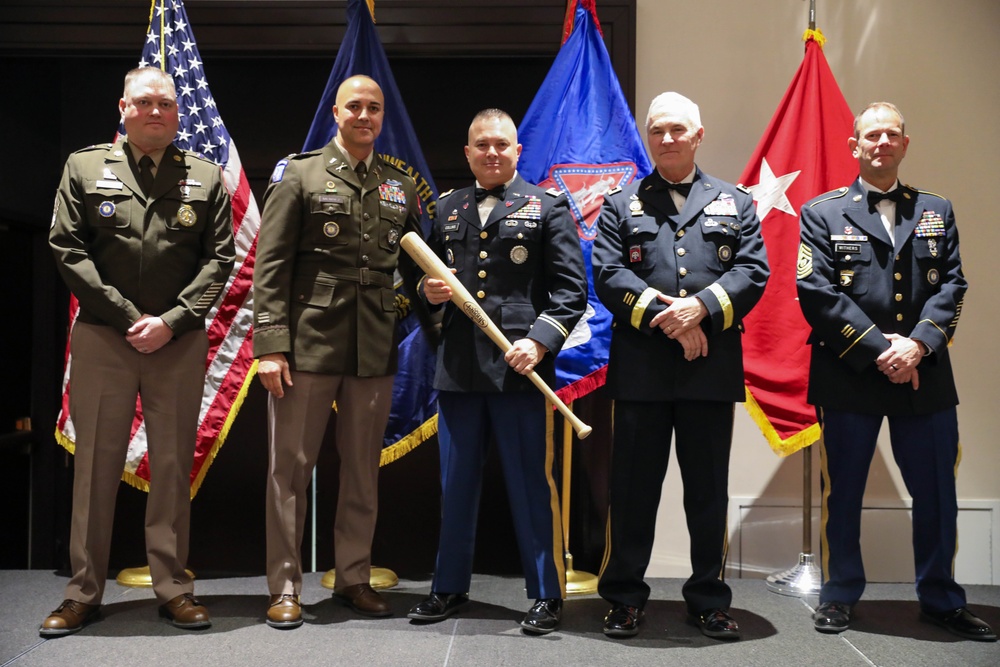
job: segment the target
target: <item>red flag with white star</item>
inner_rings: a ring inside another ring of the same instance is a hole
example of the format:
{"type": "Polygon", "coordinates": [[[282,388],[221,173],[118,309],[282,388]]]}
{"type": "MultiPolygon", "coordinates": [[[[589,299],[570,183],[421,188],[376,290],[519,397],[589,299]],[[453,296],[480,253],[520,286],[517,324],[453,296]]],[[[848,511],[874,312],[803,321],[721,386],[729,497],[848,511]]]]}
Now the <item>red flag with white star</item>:
{"type": "Polygon", "coordinates": [[[744,322],[746,333],[743,342],[747,408],[777,455],[786,456],[817,441],[820,435],[814,408],[806,402],[810,352],[806,341],[810,331],[798,304],[796,290],[796,268],[799,239],[798,209],[807,201],[824,192],[849,184],[857,175],[858,167],[848,148],[848,138],[853,134],[853,116],[822,53],[823,33],[810,30],[803,35],[806,42],[804,58],[739,181],[748,186],[756,201],[771,272],[763,297],[744,322]]]}

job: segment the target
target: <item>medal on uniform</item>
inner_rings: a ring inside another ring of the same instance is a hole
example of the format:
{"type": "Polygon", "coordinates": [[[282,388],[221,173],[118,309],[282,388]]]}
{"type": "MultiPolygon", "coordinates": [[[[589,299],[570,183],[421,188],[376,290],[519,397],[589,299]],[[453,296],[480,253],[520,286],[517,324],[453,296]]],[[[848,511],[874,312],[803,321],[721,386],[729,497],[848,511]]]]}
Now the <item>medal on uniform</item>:
{"type": "Polygon", "coordinates": [[[635,245],[630,247],[629,252],[629,257],[630,263],[639,263],[642,261],[642,257],[641,246],[635,245]]]}
{"type": "Polygon", "coordinates": [[[454,265],[455,262],[453,250],[449,247],[446,251],[446,259],[449,265],[454,265]]]}
{"type": "Polygon", "coordinates": [[[510,253],[511,261],[517,264],[522,264],[526,262],[529,253],[526,247],[519,245],[513,248],[510,253]]]}
{"type": "Polygon", "coordinates": [[[721,261],[727,262],[731,259],[732,255],[732,249],[727,245],[721,245],[718,251],[718,255],[721,261]]]}
{"type": "Polygon", "coordinates": [[[331,192],[336,192],[337,188],[335,182],[331,180],[328,180],[325,185],[326,189],[326,192],[330,193],[331,192]]]}
{"type": "MultiPolygon", "coordinates": [[[[116,208],[114,203],[110,201],[104,201],[99,205],[98,209],[98,213],[103,217],[107,218],[112,217],[115,213],[116,208]]],[[[55,217],[55,210],[54,215],[55,217]]]]}
{"type": "Polygon", "coordinates": [[[936,258],[938,256],[938,252],[937,239],[935,238],[928,238],[928,248],[930,253],[932,257],[936,258]]]}
{"type": "Polygon", "coordinates": [[[396,244],[399,237],[399,233],[397,229],[393,228],[389,230],[387,237],[388,242],[391,246],[396,244]]]}
{"type": "Polygon", "coordinates": [[[340,231],[339,225],[335,222],[331,221],[326,221],[323,226],[323,232],[327,237],[332,238],[336,237],[340,231]]]}
{"type": "Polygon", "coordinates": [[[849,287],[853,284],[854,270],[842,270],[840,273],[840,285],[843,287],[849,287]]]}
{"type": "Polygon", "coordinates": [[[931,268],[927,273],[927,280],[929,284],[934,285],[938,284],[940,277],[939,272],[936,268],[931,268]]]}
{"type": "Polygon", "coordinates": [[[182,204],[179,208],[177,214],[177,222],[184,227],[193,227],[197,221],[197,215],[193,208],[188,204],[182,204]]]}

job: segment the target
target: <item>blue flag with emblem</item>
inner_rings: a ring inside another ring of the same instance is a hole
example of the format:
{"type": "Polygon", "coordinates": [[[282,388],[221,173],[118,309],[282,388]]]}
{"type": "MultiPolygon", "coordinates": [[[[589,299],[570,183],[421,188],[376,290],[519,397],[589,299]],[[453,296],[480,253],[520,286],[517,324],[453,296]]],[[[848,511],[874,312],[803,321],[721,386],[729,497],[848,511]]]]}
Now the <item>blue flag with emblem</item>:
{"type": "Polygon", "coordinates": [[[557,392],[566,403],[604,385],[611,333],[611,315],[594,293],[591,256],[598,214],[606,192],[649,174],[652,168],[635,122],[613,68],[601,34],[594,0],[579,0],[568,9],[564,42],[551,68],[518,129],[519,142],[524,146],[517,170],[528,181],[546,187],[555,187],[566,192],[576,219],[588,277],[589,289],[587,311],[556,358],[557,392]]]}
{"type": "MultiPolygon", "coordinates": [[[[424,235],[428,234],[438,191],[429,171],[376,30],[372,13],[368,4],[359,0],[349,0],[347,4],[347,25],[344,37],[303,147],[303,151],[317,150],[330,142],[338,129],[332,114],[338,86],[352,75],[367,75],[378,83],[384,95],[385,118],[374,148],[383,160],[413,177],[420,202],[424,235]]],[[[436,394],[432,386],[434,371],[434,352],[422,331],[415,313],[409,308],[397,279],[397,299],[406,315],[400,322],[399,364],[394,386],[391,413],[384,437],[381,464],[385,465],[410,451],[436,432],[436,394]]]]}

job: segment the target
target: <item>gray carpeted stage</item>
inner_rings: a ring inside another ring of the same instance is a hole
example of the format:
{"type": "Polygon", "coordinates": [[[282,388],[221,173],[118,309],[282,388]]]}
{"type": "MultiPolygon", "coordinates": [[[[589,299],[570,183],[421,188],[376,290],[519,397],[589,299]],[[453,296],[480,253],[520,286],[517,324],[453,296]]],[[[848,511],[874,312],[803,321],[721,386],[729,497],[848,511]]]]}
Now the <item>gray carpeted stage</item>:
{"type": "MultiPolygon", "coordinates": [[[[151,589],[128,589],[109,581],[102,620],[69,637],[43,641],[36,632],[41,620],[60,603],[66,579],[44,571],[2,571],[0,577],[4,605],[0,613],[0,667],[30,667],[60,665],[80,667],[187,665],[255,667],[315,665],[456,667],[506,665],[586,666],[701,665],[744,667],[820,666],[993,667],[1000,664],[1000,644],[962,641],[942,629],[920,622],[912,584],[870,585],[850,630],[840,635],[823,635],[813,630],[810,615],[815,601],[770,594],[761,580],[733,579],[735,617],[739,620],[744,638],[739,643],[723,643],[703,637],[694,626],[686,624],[679,579],[652,579],[653,595],[639,636],[625,640],[610,640],[601,633],[601,622],[608,605],[596,596],[573,597],[567,602],[560,631],[544,637],[524,636],[517,625],[529,605],[520,579],[477,575],[471,590],[473,602],[451,619],[432,625],[414,625],[405,618],[406,611],[429,591],[429,581],[404,581],[386,593],[396,616],[380,620],[361,618],[335,600],[319,585],[321,574],[307,574],[303,597],[306,623],[290,632],[271,629],[262,622],[267,599],[264,577],[198,580],[196,594],[210,607],[214,626],[204,632],[181,632],[159,618],[151,589]]],[[[969,586],[969,605],[995,628],[1000,628],[1000,586],[969,586]]]]}

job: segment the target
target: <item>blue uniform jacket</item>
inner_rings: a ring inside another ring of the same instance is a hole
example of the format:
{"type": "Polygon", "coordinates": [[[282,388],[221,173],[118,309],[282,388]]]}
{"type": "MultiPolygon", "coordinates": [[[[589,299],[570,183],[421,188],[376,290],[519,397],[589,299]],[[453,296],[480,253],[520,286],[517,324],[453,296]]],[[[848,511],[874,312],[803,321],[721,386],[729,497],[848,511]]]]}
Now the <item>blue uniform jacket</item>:
{"type": "Polygon", "coordinates": [[[742,320],[762,296],[769,271],[753,199],[747,191],[698,171],[682,211],[677,212],[664,182],[656,172],[607,195],[598,222],[599,229],[593,252],[596,293],[614,317],[607,382],[613,398],[638,401],[707,400],[738,402],[745,398],[742,358],[742,320]],[[708,356],[691,361],[684,360],[682,345],[648,324],[667,305],[655,297],[658,292],[671,296],[698,297],[709,311],[701,325],[708,338],[708,356]]]}
{"type": "MultiPolygon", "coordinates": [[[[505,199],[495,206],[485,226],[481,224],[472,186],[442,195],[428,245],[444,260],[510,342],[527,336],[545,346],[550,352],[534,370],[551,385],[554,381],[554,359],[585,310],[587,297],[586,275],[576,225],[564,194],[535,187],[517,176],[507,189],[505,199]]],[[[510,369],[500,349],[467,317],[450,302],[445,307],[435,381],[438,390],[472,392],[537,391],[527,378],[510,369]]]]}
{"type": "Polygon", "coordinates": [[[951,203],[940,196],[901,185],[904,198],[898,203],[894,247],[875,208],[870,206],[858,179],[850,187],[827,193],[806,203],[801,210],[801,240],[798,263],[798,295],[805,318],[813,329],[809,339],[812,349],[808,399],[812,404],[847,411],[892,415],[924,414],[955,406],[958,402],[948,351],[957,324],[967,286],[962,270],[958,235],[951,203]],[[919,339],[934,351],[919,363],[919,390],[908,384],[893,384],[876,368],[875,359],[890,346],[884,335],[889,333],[919,339]]]}

